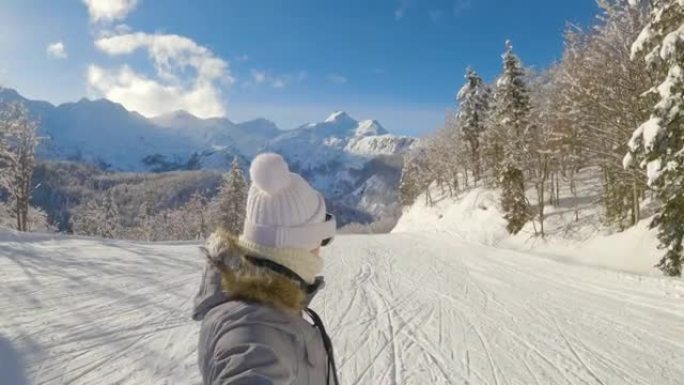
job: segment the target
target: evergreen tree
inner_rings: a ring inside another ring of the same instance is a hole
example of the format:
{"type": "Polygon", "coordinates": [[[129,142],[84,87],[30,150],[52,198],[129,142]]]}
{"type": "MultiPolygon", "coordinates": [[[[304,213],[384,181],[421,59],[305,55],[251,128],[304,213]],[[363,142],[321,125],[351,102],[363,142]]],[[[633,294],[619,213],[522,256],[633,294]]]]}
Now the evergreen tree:
{"type": "Polygon", "coordinates": [[[119,223],[120,217],[118,207],[114,198],[111,190],[107,190],[107,191],[101,205],[100,209],[101,219],[99,222],[99,234],[97,235],[107,238],[115,238],[119,232],[119,223]]]}
{"type": "Polygon", "coordinates": [[[488,183],[491,186],[499,186],[501,177],[503,171],[505,156],[504,152],[505,136],[501,125],[497,124],[492,115],[487,118],[486,130],[482,135],[481,151],[482,155],[482,162],[485,169],[489,174],[488,183]]]}
{"type": "Polygon", "coordinates": [[[531,218],[530,207],[525,195],[524,184],[524,180],[522,171],[509,165],[504,172],[502,178],[502,194],[501,203],[504,213],[504,217],[507,221],[507,229],[510,234],[517,234],[531,218]]]}
{"type": "Polygon", "coordinates": [[[140,206],[138,212],[137,221],[136,236],[140,239],[147,241],[151,241],[155,240],[155,232],[151,201],[149,199],[145,199],[140,206]]]}
{"type": "Polygon", "coordinates": [[[457,94],[457,99],[459,103],[459,111],[457,116],[458,122],[467,145],[467,149],[471,166],[474,171],[476,180],[480,180],[481,167],[480,144],[481,136],[485,129],[485,120],[488,108],[489,100],[489,88],[478,74],[470,68],[467,68],[465,77],[466,81],[464,85],[457,94]]]}
{"type": "Polygon", "coordinates": [[[221,227],[234,234],[238,234],[242,231],[244,222],[248,187],[241,167],[236,157],[232,162],[230,171],[224,177],[219,192],[212,203],[216,226],[221,227]]]}
{"type": "Polygon", "coordinates": [[[409,206],[413,204],[422,191],[419,180],[419,169],[415,158],[407,156],[405,156],[399,187],[400,202],[402,206],[409,206]]]}
{"type": "Polygon", "coordinates": [[[71,229],[74,234],[93,236],[98,236],[99,206],[95,200],[90,200],[80,205],[73,210],[73,213],[70,219],[71,225],[71,229]]]}
{"type": "Polygon", "coordinates": [[[529,152],[529,145],[531,138],[530,131],[532,127],[529,121],[531,107],[529,92],[525,79],[525,72],[519,59],[513,52],[512,42],[506,41],[506,50],[503,56],[503,73],[496,83],[494,117],[495,123],[500,126],[504,137],[504,162],[507,166],[513,166],[522,170],[526,168],[526,156],[529,152]]]}
{"type": "Polygon", "coordinates": [[[644,56],[646,62],[654,68],[666,68],[667,74],[660,84],[653,88],[660,99],[655,105],[650,118],[636,129],[629,143],[630,151],[625,158],[625,166],[633,164],[635,155],[644,161],[640,163],[647,169],[650,185],[655,189],[657,197],[662,204],[652,222],[651,227],[657,227],[660,247],[667,250],[657,266],[666,274],[672,276],[681,276],[684,259],[684,249],[682,243],[684,236],[684,67],[684,0],[653,0],[649,23],[644,28],[632,46],[632,56],[644,56]]]}
{"type": "Polygon", "coordinates": [[[72,231],[77,234],[110,238],[115,238],[121,234],[120,217],[119,211],[111,190],[107,190],[103,198],[90,200],[80,205],[75,209],[71,219],[72,231]]]}
{"type": "Polygon", "coordinates": [[[500,174],[500,184],[503,190],[502,199],[502,205],[511,233],[517,233],[529,219],[529,205],[525,196],[525,185],[523,171],[529,169],[529,157],[531,153],[532,127],[529,121],[531,107],[529,92],[524,78],[525,73],[518,57],[513,53],[512,44],[507,40],[506,45],[506,51],[503,56],[503,73],[496,83],[496,88],[494,96],[494,105],[492,113],[494,127],[489,128],[495,130],[498,145],[503,147],[503,165],[498,165],[500,174]]]}
{"type": "Polygon", "coordinates": [[[184,212],[186,220],[186,226],[188,226],[188,235],[186,235],[186,239],[205,239],[208,234],[208,225],[207,212],[208,202],[206,197],[202,193],[197,191],[198,192],[193,193],[189,201],[184,206],[182,209],[184,212]]]}

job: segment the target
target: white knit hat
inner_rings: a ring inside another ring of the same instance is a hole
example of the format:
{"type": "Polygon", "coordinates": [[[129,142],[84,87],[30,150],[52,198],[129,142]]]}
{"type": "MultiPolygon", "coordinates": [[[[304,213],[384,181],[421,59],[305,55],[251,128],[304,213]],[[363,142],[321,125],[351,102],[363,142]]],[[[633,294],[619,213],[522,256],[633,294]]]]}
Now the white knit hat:
{"type": "Polygon", "coordinates": [[[290,269],[311,285],[322,269],[323,264],[322,259],[311,252],[321,245],[322,240],[333,237],[336,229],[334,217],[327,216],[325,202],[321,194],[310,186],[300,175],[290,172],[287,163],[279,154],[265,153],[257,156],[252,162],[250,169],[252,184],[248,193],[244,228],[239,240],[241,246],[254,254],[253,256],[270,260],[290,269]]]}

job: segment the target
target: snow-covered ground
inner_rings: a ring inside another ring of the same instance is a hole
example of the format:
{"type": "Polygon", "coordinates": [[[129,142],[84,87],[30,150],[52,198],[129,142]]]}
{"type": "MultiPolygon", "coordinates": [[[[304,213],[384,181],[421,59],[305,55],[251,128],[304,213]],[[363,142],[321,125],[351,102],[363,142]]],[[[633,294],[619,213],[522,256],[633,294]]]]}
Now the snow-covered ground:
{"type": "MultiPolygon", "coordinates": [[[[604,224],[600,194],[601,185],[600,176],[595,170],[587,169],[579,173],[577,197],[573,197],[566,185],[561,185],[560,204],[556,206],[546,204],[545,209],[545,238],[538,236],[539,220],[530,221],[519,234],[512,236],[507,233],[505,221],[499,207],[500,196],[497,191],[480,187],[474,188],[452,198],[436,186],[431,189],[432,204],[427,204],[425,195],[421,195],[411,207],[406,208],[393,232],[428,233],[447,234],[467,242],[492,246],[504,249],[510,249],[563,261],[610,268],[616,270],[658,276],[663,275],[655,266],[664,252],[657,247],[656,231],[649,229],[650,217],[642,219],[638,224],[621,232],[613,227],[604,224]]],[[[527,195],[535,214],[537,209],[534,190],[529,190],[527,195]]],[[[648,200],[643,206],[642,213],[646,215],[653,210],[648,200]]]]}
{"type": "MultiPolygon", "coordinates": [[[[343,384],[611,384],[676,385],[684,378],[684,281],[637,275],[574,264],[468,241],[445,232],[405,232],[384,235],[340,236],[325,253],[328,285],[313,305],[325,319],[335,344],[343,384]]],[[[200,384],[194,356],[198,325],[189,319],[192,298],[198,283],[202,261],[195,244],[152,244],[45,235],[20,235],[0,231],[0,381],[1,385],[78,384],[200,384]]]]}

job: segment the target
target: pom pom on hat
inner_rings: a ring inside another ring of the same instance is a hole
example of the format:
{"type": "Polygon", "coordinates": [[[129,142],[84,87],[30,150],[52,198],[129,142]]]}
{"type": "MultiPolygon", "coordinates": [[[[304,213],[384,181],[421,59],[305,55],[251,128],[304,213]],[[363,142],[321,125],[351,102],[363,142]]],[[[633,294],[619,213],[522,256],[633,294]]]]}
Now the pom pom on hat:
{"type": "Polygon", "coordinates": [[[252,162],[250,169],[250,177],[256,187],[270,195],[274,195],[290,186],[292,182],[292,176],[286,163],[282,156],[274,153],[265,153],[257,156],[252,162]]]}

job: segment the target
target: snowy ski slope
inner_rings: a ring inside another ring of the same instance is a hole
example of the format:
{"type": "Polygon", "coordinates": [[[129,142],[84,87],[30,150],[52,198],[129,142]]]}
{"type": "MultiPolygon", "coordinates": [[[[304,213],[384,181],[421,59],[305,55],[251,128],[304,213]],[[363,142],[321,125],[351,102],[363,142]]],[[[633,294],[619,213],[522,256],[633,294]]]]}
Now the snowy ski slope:
{"type": "MultiPolygon", "coordinates": [[[[678,385],[684,380],[684,281],[655,277],[647,277],[576,265],[470,243],[442,234],[403,233],[374,236],[340,236],[325,255],[328,286],[314,304],[326,321],[334,341],[343,384],[488,384],[492,385],[595,384],[678,385]]],[[[0,232],[0,385],[76,384],[199,384],[195,353],[197,326],[189,317],[202,262],[195,244],[153,244],[41,235],[16,235],[0,232]]]]}

